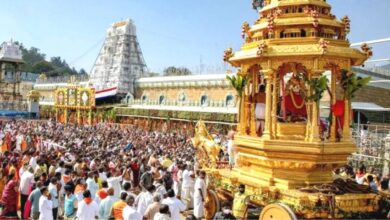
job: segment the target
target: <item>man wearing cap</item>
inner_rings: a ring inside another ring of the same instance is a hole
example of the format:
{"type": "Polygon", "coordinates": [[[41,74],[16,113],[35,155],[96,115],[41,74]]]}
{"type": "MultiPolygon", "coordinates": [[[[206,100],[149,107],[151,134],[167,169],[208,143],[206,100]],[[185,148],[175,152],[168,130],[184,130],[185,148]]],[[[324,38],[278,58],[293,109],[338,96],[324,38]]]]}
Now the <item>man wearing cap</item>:
{"type": "Polygon", "coordinates": [[[104,199],[103,199],[99,205],[99,219],[109,219],[111,215],[111,210],[113,205],[116,200],[114,197],[114,190],[112,187],[107,190],[107,192],[108,196],[104,199]]]}

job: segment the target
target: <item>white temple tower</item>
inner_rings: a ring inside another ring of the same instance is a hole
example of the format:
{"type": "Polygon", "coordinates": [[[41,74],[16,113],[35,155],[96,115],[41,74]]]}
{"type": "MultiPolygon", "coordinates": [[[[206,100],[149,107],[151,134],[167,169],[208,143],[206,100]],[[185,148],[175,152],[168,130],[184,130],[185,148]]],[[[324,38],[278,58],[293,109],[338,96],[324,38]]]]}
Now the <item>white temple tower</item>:
{"type": "Polygon", "coordinates": [[[137,39],[136,28],[132,20],[128,19],[129,20],[120,21],[115,23],[107,30],[107,34],[103,45],[92,69],[90,75],[90,82],[97,91],[103,90],[115,87],[117,87],[117,93],[119,94],[134,93],[134,83],[137,78],[147,76],[147,68],[137,39]]]}

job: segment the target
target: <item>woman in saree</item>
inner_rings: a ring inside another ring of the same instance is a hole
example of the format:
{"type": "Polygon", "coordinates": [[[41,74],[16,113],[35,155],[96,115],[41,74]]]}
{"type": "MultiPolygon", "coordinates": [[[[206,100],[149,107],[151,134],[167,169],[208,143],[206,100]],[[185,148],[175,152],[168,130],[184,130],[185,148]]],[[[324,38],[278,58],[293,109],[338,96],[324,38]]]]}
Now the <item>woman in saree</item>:
{"type": "Polygon", "coordinates": [[[8,175],[8,181],[3,191],[1,200],[0,201],[1,207],[2,205],[2,210],[0,214],[0,220],[11,219],[19,219],[18,215],[17,214],[18,198],[19,194],[18,188],[19,182],[15,179],[13,174],[8,175]]]}

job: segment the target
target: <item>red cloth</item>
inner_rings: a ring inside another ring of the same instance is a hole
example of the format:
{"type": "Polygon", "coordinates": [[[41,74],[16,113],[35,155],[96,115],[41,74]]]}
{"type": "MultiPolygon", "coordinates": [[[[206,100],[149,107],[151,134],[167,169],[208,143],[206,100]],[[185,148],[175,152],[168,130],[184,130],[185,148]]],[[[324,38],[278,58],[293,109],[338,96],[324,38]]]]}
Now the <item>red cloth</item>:
{"type": "Polygon", "coordinates": [[[333,114],[337,117],[344,116],[345,105],[343,100],[337,100],[335,104],[332,107],[333,114]]]}
{"type": "Polygon", "coordinates": [[[298,116],[306,117],[307,115],[305,104],[304,104],[302,108],[296,108],[294,104],[291,96],[293,96],[295,101],[295,103],[297,106],[301,106],[304,101],[304,100],[300,95],[293,92],[291,92],[291,94],[285,96],[284,98],[286,113],[298,116]]]}
{"type": "Polygon", "coordinates": [[[101,200],[105,199],[108,195],[107,191],[104,189],[100,189],[97,193],[97,194],[101,200]]]}
{"type": "Polygon", "coordinates": [[[32,202],[29,200],[27,200],[25,204],[23,216],[24,219],[29,219],[31,210],[32,202]]]}
{"type": "Polygon", "coordinates": [[[336,130],[343,129],[344,124],[344,120],[345,104],[344,100],[337,100],[335,104],[332,107],[332,111],[336,118],[336,130]]]}
{"type": "Polygon", "coordinates": [[[1,214],[0,215],[1,216],[7,215],[7,214],[11,213],[15,213],[17,212],[18,200],[19,193],[17,189],[15,192],[15,187],[17,187],[17,181],[14,179],[8,182],[2,194],[2,197],[0,203],[3,205],[3,209],[1,214]]]}

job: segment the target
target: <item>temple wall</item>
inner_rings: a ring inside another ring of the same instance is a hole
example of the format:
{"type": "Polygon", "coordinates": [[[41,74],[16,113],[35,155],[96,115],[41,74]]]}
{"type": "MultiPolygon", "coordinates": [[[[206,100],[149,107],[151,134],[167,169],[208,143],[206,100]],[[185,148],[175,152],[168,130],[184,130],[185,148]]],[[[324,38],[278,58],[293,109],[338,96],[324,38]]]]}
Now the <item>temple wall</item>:
{"type": "Polygon", "coordinates": [[[206,95],[210,101],[225,101],[227,96],[231,95],[235,96],[235,90],[230,87],[222,87],[218,86],[216,87],[199,87],[193,88],[195,87],[179,88],[145,88],[137,89],[136,96],[135,94],[135,99],[141,99],[145,95],[151,100],[158,101],[161,95],[164,95],[167,100],[172,101],[178,100],[178,96],[182,93],[184,93],[188,101],[195,102],[200,102],[202,96],[206,95]]]}

